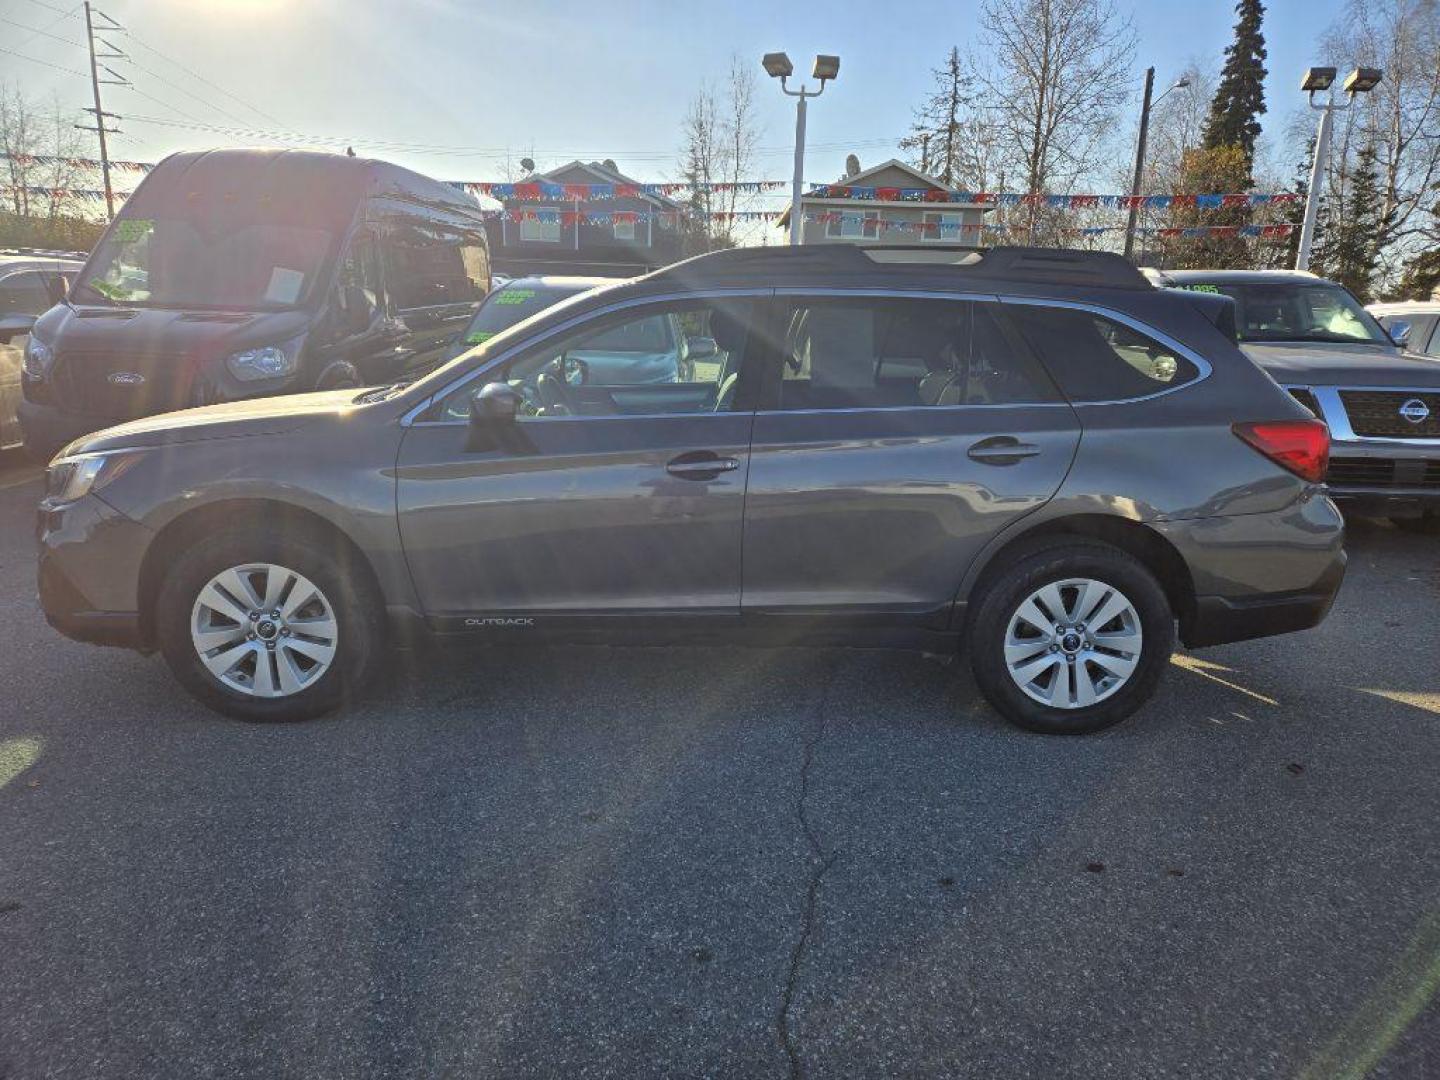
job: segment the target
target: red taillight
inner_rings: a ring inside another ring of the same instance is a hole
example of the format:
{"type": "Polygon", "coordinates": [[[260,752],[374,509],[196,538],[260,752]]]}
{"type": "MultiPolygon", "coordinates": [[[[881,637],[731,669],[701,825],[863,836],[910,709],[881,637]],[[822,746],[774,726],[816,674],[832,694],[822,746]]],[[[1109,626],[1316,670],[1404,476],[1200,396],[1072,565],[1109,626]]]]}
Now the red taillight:
{"type": "Polygon", "coordinates": [[[1318,483],[1324,479],[1328,461],[1330,438],[1327,426],[1321,421],[1314,419],[1237,423],[1232,426],[1235,434],[1258,451],[1278,464],[1310,482],[1318,483]]]}

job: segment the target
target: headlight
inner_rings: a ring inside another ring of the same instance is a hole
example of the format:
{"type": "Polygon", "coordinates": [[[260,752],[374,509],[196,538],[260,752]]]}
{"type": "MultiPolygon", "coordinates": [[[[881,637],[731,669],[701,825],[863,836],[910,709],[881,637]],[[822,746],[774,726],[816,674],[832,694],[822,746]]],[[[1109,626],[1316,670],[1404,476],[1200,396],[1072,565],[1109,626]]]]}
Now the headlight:
{"type": "Polygon", "coordinates": [[[37,339],[32,332],[27,341],[23,355],[23,366],[24,374],[35,379],[43,379],[47,374],[53,357],[53,353],[50,347],[37,339]]]}
{"type": "Polygon", "coordinates": [[[255,381],[286,376],[295,372],[298,348],[288,348],[278,345],[271,345],[237,352],[227,358],[226,364],[231,374],[243,381],[255,381]]]}
{"type": "Polygon", "coordinates": [[[47,469],[46,499],[54,503],[68,503],[76,501],[92,491],[101,488],[119,476],[140,458],[141,451],[119,451],[68,456],[52,461],[47,469]]]}

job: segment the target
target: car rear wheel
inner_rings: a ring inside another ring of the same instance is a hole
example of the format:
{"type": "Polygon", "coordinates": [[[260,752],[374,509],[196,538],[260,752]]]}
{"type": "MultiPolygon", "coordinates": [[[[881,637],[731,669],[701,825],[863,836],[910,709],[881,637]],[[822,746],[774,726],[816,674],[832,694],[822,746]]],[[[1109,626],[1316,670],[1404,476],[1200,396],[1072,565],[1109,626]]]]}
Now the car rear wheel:
{"type": "Polygon", "coordinates": [[[990,577],[977,606],[969,634],[972,667],[978,684],[992,705],[1011,722],[1030,730],[1054,734],[1079,734],[1101,730],[1125,719],[1152,695],[1174,648],[1174,618],[1163,590],[1151,572],[1131,555],[1104,543],[1064,538],[1019,555],[990,577]]]}
{"type": "Polygon", "coordinates": [[[349,553],[315,537],[254,528],[238,530],[213,538],[183,554],[165,580],[157,601],[156,622],[160,648],[176,678],[201,701],[221,713],[244,720],[289,721],[309,719],[332,710],[358,689],[380,639],[378,605],[349,564],[349,553]]]}

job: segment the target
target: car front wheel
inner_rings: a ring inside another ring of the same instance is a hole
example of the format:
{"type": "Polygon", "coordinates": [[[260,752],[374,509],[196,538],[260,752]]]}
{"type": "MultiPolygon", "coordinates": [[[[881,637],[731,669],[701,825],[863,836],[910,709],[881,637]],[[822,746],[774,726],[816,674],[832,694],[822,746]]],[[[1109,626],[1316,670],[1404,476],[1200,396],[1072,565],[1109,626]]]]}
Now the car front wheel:
{"type": "Polygon", "coordinates": [[[280,534],[256,527],[209,538],[181,556],[165,580],[157,600],[156,625],[162,653],[175,676],[197,698],[220,713],[245,720],[284,721],[311,719],[335,708],[359,687],[379,641],[378,605],[362,586],[350,552],[315,536],[280,534]]]}
{"type": "Polygon", "coordinates": [[[1104,543],[1066,538],[1023,553],[990,577],[970,626],[971,663],[978,684],[992,705],[1010,721],[1029,730],[1054,734],[1092,733],[1120,722],[1149,699],[1165,669],[1174,646],[1174,618],[1164,592],[1152,573],[1131,555],[1104,543]]]}

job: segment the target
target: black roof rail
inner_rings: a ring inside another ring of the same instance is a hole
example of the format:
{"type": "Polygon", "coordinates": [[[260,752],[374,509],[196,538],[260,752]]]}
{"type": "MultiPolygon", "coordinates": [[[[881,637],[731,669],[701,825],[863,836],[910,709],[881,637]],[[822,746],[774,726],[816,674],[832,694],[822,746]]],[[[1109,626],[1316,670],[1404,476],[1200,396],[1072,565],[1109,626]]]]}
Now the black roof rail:
{"type": "Polygon", "coordinates": [[[1154,287],[1144,274],[1122,256],[1111,252],[1002,245],[985,250],[955,245],[884,245],[818,244],[786,247],[756,247],[734,248],[696,256],[657,271],[652,278],[720,276],[793,270],[872,272],[879,266],[904,266],[930,270],[947,268],[980,278],[1044,284],[1065,284],[1146,290],[1154,287]]]}

